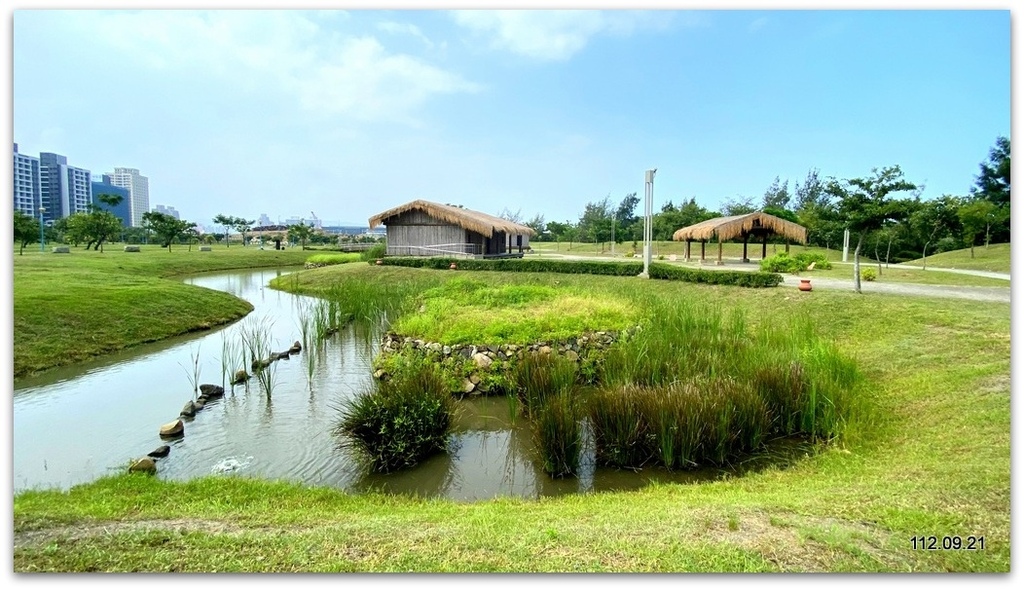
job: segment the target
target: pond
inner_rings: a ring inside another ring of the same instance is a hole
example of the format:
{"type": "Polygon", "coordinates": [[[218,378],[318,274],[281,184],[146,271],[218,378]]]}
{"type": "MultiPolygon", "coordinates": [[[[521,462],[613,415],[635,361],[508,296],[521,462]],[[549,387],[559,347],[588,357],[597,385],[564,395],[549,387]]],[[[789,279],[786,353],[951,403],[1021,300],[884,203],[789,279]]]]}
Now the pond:
{"type": "Polygon", "coordinates": [[[171,448],[169,456],[158,461],[158,478],[180,481],[211,474],[295,481],[318,486],[330,486],[357,493],[371,490],[466,501],[503,496],[528,497],[639,488],[653,481],[697,482],[759,466],[768,461],[758,459],[729,470],[711,469],[674,473],[655,468],[638,471],[599,468],[584,459],[580,477],[554,480],[541,471],[525,419],[511,420],[509,405],[503,397],[474,397],[460,401],[459,421],[448,453],[434,457],[412,469],[385,475],[369,473],[333,431],[345,402],[369,386],[378,337],[360,333],[350,325],[332,336],[319,348],[312,372],[307,369],[306,351],[274,363],[272,395],[266,395],[255,379],[247,386],[225,386],[226,394],[185,421],[185,437],[169,442],[159,438],[159,426],[176,419],[183,406],[193,398],[192,374],[197,365],[200,383],[223,384],[221,358],[224,342],[237,342],[246,323],[259,322],[269,333],[272,350],[283,351],[300,338],[300,316],[315,299],[270,289],[268,281],[297,269],[273,269],[206,274],[185,280],[190,284],[228,292],[253,303],[254,311],[245,319],[224,328],[149,345],[16,381],[13,400],[13,490],[69,487],[124,470],[131,461],[167,443],[171,448]]]}

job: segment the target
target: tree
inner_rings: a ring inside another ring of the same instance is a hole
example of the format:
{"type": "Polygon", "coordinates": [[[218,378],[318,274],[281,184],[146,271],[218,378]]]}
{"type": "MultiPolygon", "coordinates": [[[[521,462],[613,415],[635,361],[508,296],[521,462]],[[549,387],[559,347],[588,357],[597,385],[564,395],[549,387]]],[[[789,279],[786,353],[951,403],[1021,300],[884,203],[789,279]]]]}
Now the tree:
{"type": "Polygon", "coordinates": [[[233,226],[241,235],[243,247],[246,245],[246,234],[250,229],[255,220],[247,220],[242,217],[233,217],[232,222],[233,226]]]}
{"type": "Polygon", "coordinates": [[[955,235],[960,230],[958,212],[961,206],[961,200],[957,197],[945,195],[941,198],[921,202],[919,207],[909,215],[908,219],[910,226],[923,244],[922,251],[922,269],[926,269],[926,264],[928,247],[936,241],[947,235],[955,235]]]}
{"type": "Polygon", "coordinates": [[[229,247],[229,242],[228,229],[235,225],[235,218],[223,214],[219,214],[212,219],[214,223],[221,225],[224,231],[224,238],[226,247],[229,247]]]}
{"type": "Polygon", "coordinates": [[[1010,176],[1011,172],[1010,149],[1010,140],[1005,137],[998,137],[995,146],[990,149],[988,162],[984,162],[980,164],[981,171],[976,178],[976,183],[971,192],[988,200],[998,207],[1003,206],[1010,207],[1010,176]]]}
{"type": "Polygon", "coordinates": [[[112,213],[90,203],[87,212],[76,213],[63,219],[60,227],[67,239],[76,246],[85,241],[85,250],[93,249],[102,252],[102,245],[112,237],[120,234],[122,223],[120,219],[112,213]]]}
{"type": "Polygon", "coordinates": [[[742,215],[757,211],[754,201],[752,197],[737,197],[734,199],[728,199],[723,203],[722,212],[724,216],[729,216],[742,215]]]}
{"type": "Polygon", "coordinates": [[[854,255],[854,291],[861,294],[860,265],[859,257],[865,234],[882,228],[888,220],[901,218],[900,211],[895,202],[889,195],[896,192],[916,190],[917,186],[903,178],[903,172],[897,164],[880,170],[872,167],[872,176],[867,178],[857,178],[841,181],[831,180],[825,190],[838,201],[838,208],[841,218],[845,220],[848,228],[858,235],[854,255]]]}
{"type": "Polygon", "coordinates": [[[197,243],[200,239],[199,231],[195,225],[192,225],[184,229],[183,234],[186,239],[189,246],[189,251],[191,251],[192,243],[197,243]]]}
{"type": "Polygon", "coordinates": [[[312,237],[313,232],[313,228],[304,224],[296,224],[288,227],[288,232],[287,236],[289,241],[292,242],[297,241],[301,243],[301,248],[305,250],[306,241],[312,237]]]}
{"type": "Polygon", "coordinates": [[[768,188],[763,196],[762,207],[762,211],[768,208],[776,208],[782,210],[787,210],[790,204],[791,197],[788,190],[788,179],[780,185],[780,179],[777,175],[773,182],[768,188]]]}
{"type": "Polygon", "coordinates": [[[996,145],[990,149],[988,162],[980,163],[980,172],[971,191],[972,196],[986,199],[995,205],[994,218],[1000,223],[993,223],[989,230],[990,238],[993,234],[996,242],[1010,241],[1010,204],[1011,198],[1010,175],[1011,171],[1010,150],[1010,140],[1004,136],[996,139],[996,145]]]}
{"type": "Polygon", "coordinates": [[[610,204],[610,195],[600,201],[590,202],[585,205],[584,211],[580,218],[578,225],[581,240],[588,240],[595,243],[609,241],[611,232],[612,212],[610,204]]]}
{"type": "Polygon", "coordinates": [[[546,225],[544,216],[538,213],[524,224],[534,230],[536,234],[536,241],[545,241],[548,237],[546,234],[546,225]]]}
{"type": "Polygon", "coordinates": [[[40,233],[38,223],[30,216],[19,210],[15,210],[13,217],[13,235],[15,243],[20,243],[20,249],[19,254],[23,256],[24,247],[29,244],[39,240],[40,233]]]}
{"type": "Polygon", "coordinates": [[[509,208],[505,207],[499,212],[498,217],[513,222],[511,223],[522,224],[521,209],[517,209],[514,213],[509,208]]]}
{"type": "Polygon", "coordinates": [[[993,224],[1003,221],[999,215],[1004,209],[998,207],[990,200],[983,198],[974,198],[964,203],[957,212],[963,231],[964,240],[969,244],[972,259],[974,255],[974,246],[980,233],[984,233],[986,249],[988,248],[993,224]]]}
{"type": "Polygon", "coordinates": [[[154,232],[161,241],[162,245],[167,247],[169,252],[171,251],[171,244],[183,236],[188,229],[194,225],[190,222],[184,220],[180,220],[168,214],[153,211],[144,213],[143,218],[144,226],[148,229],[154,232]]]}

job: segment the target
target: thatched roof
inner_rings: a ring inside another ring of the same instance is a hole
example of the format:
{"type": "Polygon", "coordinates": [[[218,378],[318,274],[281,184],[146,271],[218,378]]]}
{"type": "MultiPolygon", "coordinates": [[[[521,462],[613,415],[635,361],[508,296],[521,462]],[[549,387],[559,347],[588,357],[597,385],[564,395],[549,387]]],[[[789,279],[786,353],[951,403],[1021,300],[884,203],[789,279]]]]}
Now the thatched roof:
{"type": "Polygon", "coordinates": [[[531,236],[535,234],[534,230],[527,226],[521,225],[502,218],[471,210],[422,200],[416,200],[375,215],[369,219],[369,230],[400,214],[414,210],[422,211],[439,220],[470,230],[488,237],[492,237],[495,231],[513,235],[524,235],[531,236]]]}
{"type": "Polygon", "coordinates": [[[807,229],[800,225],[763,212],[754,212],[748,214],[715,218],[677,230],[673,235],[673,240],[680,241],[708,241],[716,237],[723,241],[735,238],[741,238],[752,233],[762,233],[765,229],[768,233],[779,235],[801,244],[807,244],[807,229]]]}

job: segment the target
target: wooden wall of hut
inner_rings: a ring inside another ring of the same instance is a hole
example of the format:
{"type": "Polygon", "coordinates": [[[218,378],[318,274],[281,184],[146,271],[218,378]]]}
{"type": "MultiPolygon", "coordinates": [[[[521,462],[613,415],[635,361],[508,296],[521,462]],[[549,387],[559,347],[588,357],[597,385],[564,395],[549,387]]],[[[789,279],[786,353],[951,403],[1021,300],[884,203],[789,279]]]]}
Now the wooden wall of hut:
{"type": "Polygon", "coordinates": [[[446,253],[432,248],[441,245],[448,245],[444,248],[462,252],[466,234],[464,228],[441,221],[419,210],[411,210],[385,221],[387,229],[387,255],[431,256],[442,255],[446,253]],[[456,243],[460,246],[451,246],[456,243]]]}

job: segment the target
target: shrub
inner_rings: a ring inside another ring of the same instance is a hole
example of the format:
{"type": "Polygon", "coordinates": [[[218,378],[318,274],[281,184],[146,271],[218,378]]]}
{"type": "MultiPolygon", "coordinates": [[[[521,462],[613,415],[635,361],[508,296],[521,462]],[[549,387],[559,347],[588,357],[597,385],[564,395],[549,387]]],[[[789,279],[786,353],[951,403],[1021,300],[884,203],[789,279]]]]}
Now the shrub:
{"type": "MultiPolygon", "coordinates": [[[[438,257],[390,257],[382,259],[383,264],[419,268],[448,269],[452,262],[456,262],[459,270],[471,271],[476,270],[507,272],[548,272],[572,274],[586,274],[620,276],[636,276],[642,272],[644,263],[635,261],[601,261],[534,259],[457,259],[438,257]]],[[[741,286],[756,288],[776,286],[782,282],[782,276],[774,273],[735,271],[717,271],[680,267],[667,264],[651,263],[649,267],[649,275],[651,279],[672,280],[708,284],[741,286]]]]}
{"type": "Polygon", "coordinates": [[[861,279],[864,281],[874,281],[877,277],[877,273],[875,269],[871,267],[866,267],[861,269],[861,279]]]}
{"type": "Polygon", "coordinates": [[[367,459],[373,470],[384,473],[413,466],[426,457],[445,450],[454,425],[455,400],[449,393],[442,378],[430,363],[412,361],[385,381],[375,382],[374,387],[352,399],[343,410],[338,430],[348,437],[347,445],[353,447],[367,459]]]}
{"type": "Polygon", "coordinates": [[[334,254],[317,254],[309,256],[306,260],[306,266],[325,266],[355,262],[362,259],[361,255],[356,253],[338,253],[334,254]]]}
{"type": "Polygon", "coordinates": [[[360,256],[362,260],[374,262],[377,259],[384,257],[386,254],[386,243],[382,242],[360,253],[360,256]]]}
{"type": "Polygon", "coordinates": [[[806,268],[806,265],[801,266],[801,262],[796,258],[790,257],[786,252],[780,252],[770,257],[763,259],[760,263],[761,270],[766,272],[787,273],[796,273],[806,268]]]}
{"type": "Polygon", "coordinates": [[[816,252],[801,252],[794,257],[802,270],[806,270],[812,263],[815,265],[815,269],[829,270],[833,267],[831,263],[824,254],[816,252]]]}
{"type": "Polygon", "coordinates": [[[578,472],[582,445],[582,430],[576,396],[570,391],[564,391],[548,397],[540,409],[533,423],[533,432],[536,446],[540,455],[544,471],[553,477],[573,476],[578,472]]]}
{"type": "Polygon", "coordinates": [[[529,353],[511,365],[508,378],[509,387],[519,400],[523,413],[530,418],[536,415],[549,397],[567,393],[577,381],[577,366],[575,362],[557,354],[529,353]]]}

